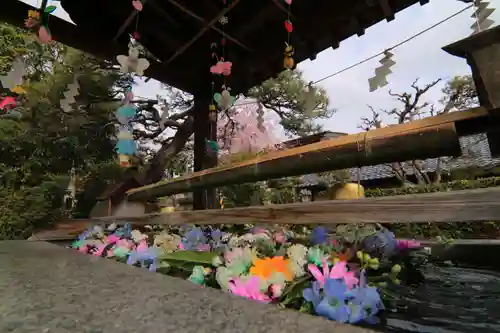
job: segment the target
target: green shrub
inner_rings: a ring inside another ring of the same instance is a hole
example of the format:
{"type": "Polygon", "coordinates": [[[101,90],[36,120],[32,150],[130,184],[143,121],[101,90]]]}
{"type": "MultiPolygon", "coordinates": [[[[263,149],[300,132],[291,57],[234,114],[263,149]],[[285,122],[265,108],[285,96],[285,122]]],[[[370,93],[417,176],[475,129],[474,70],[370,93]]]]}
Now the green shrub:
{"type": "MultiPolygon", "coordinates": [[[[443,236],[449,238],[499,238],[500,234],[500,223],[494,221],[483,223],[472,222],[450,223],[411,223],[413,224],[396,223],[391,226],[393,230],[399,237],[422,238],[433,238],[437,236],[443,236]]],[[[369,189],[364,192],[367,197],[378,197],[435,192],[459,190],[473,189],[500,186],[500,177],[491,177],[472,180],[459,180],[432,186],[400,188],[376,189],[369,189]]]]}
{"type": "Polygon", "coordinates": [[[61,209],[61,205],[65,191],[65,187],[61,186],[57,181],[45,181],[38,186],[20,189],[4,188],[0,189],[0,239],[24,239],[30,236],[34,230],[42,229],[47,227],[61,217],[63,213],[61,209]]]}

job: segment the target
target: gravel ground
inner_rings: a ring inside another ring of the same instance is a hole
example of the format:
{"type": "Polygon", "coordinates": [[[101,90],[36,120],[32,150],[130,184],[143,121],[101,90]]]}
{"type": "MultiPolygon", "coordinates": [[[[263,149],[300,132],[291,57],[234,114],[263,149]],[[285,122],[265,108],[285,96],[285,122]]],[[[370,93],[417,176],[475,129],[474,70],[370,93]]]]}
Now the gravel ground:
{"type": "Polygon", "coordinates": [[[69,249],[43,242],[3,241],[0,246],[0,332],[29,333],[33,332],[74,333],[157,333],[164,332],[187,333],[206,333],[210,332],[225,333],[328,333],[367,333],[374,332],[362,328],[334,323],[321,318],[250,301],[208,288],[201,288],[189,282],[121,264],[114,261],[81,254],[69,249]]]}

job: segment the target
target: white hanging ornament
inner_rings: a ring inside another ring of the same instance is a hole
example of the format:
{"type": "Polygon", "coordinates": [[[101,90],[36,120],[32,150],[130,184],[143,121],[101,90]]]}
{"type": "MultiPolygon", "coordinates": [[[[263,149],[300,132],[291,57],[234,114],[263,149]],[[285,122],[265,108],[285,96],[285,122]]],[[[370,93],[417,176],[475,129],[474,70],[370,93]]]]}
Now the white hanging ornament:
{"type": "Polygon", "coordinates": [[[262,103],[258,102],[257,117],[257,128],[258,128],[260,132],[265,132],[264,121],[264,111],[262,103]]]}
{"type": "Polygon", "coordinates": [[[159,122],[159,126],[161,130],[165,130],[166,126],[165,125],[167,118],[168,120],[169,114],[169,108],[168,104],[165,104],[162,108],[162,113],[161,113],[159,122]]]}
{"type": "Polygon", "coordinates": [[[213,97],[215,101],[218,105],[220,110],[226,110],[232,107],[236,101],[236,99],[233,95],[232,97],[230,93],[231,88],[223,86],[223,90],[219,93],[215,93],[213,97]]]}
{"type": "Polygon", "coordinates": [[[470,27],[473,30],[472,35],[482,31],[486,30],[496,23],[495,21],[489,18],[496,9],[488,7],[491,3],[483,0],[474,0],[474,12],[471,17],[475,19],[476,22],[470,27]]]}
{"type": "Polygon", "coordinates": [[[384,51],[384,57],[378,62],[382,65],[375,69],[375,76],[368,79],[369,85],[369,91],[372,92],[387,85],[388,85],[387,76],[393,72],[390,68],[396,64],[392,59],[393,55],[389,50],[384,51]]]}
{"type": "Polygon", "coordinates": [[[12,64],[12,67],[8,74],[4,76],[0,76],[0,81],[4,89],[12,90],[17,86],[22,85],[23,81],[23,78],[26,74],[26,68],[23,57],[16,57],[12,64]]]}
{"type": "Polygon", "coordinates": [[[313,86],[311,81],[308,86],[306,91],[304,95],[304,111],[307,115],[311,115],[315,109],[318,103],[317,93],[317,89],[313,86]]]}
{"type": "Polygon", "coordinates": [[[75,75],[74,79],[72,83],[68,84],[66,91],[64,93],[63,92],[64,98],[60,100],[60,106],[63,111],[67,113],[69,113],[73,111],[73,109],[72,104],[76,103],[75,97],[79,95],[80,91],[80,87],[78,81],[78,79],[80,75],[75,75]]]}
{"type": "Polygon", "coordinates": [[[144,71],[151,65],[148,60],[144,58],[139,58],[140,53],[138,48],[131,46],[129,49],[129,55],[127,56],[123,55],[119,55],[116,57],[118,62],[121,65],[120,70],[124,73],[130,73],[135,72],[136,74],[141,76],[144,75],[144,71]]]}

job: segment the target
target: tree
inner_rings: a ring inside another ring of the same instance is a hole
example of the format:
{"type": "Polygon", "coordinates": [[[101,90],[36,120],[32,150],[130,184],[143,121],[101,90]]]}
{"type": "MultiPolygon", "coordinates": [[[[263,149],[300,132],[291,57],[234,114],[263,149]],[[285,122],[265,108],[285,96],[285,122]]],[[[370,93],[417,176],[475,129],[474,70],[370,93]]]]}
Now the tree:
{"type": "MultiPolygon", "coordinates": [[[[134,120],[136,138],[143,143],[153,142],[160,148],[150,156],[143,170],[141,178],[143,184],[153,183],[162,179],[165,175],[165,170],[168,166],[179,165],[178,161],[173,160],[176,155],[182,160],[187,161],[191,159],[188,152],[192,147],[191,137],[193,133],[193,120],[194,102],[193,97],[172,87],[165,87],[168,97],[157,99],[163,105],[163,109],[168,106],[168,116],[154,106],[156,101],[143,102],[139,107],[139,116],[134,120]]],[[[298,71],[283,71],[277,78],[269,79],[261,85],[250,89],[248,93],[240,97],[238,104],[248,102],[244,97],[256,103],[261,103],[267,112],[273,112],[278,116],[286,134],[291,135],[305,135],[318,131],[322,128],[314,123],[315,119],[326,118],[332,115],[336,110],[328,108],[328,100],[325,90],[310,88],[298,71]]],[[[221,135],[225,138],[233,138],[236,132],[243,127],[235,116],[240,108],[231,108],[222,111],[220,117],[225,125],[221,135]]]]}
{"type": "MultiPolygon", "coordinates": [[[[394,108],[390,110],[375,110],[372,106],[368,106],[371,112],[371,116],[361,118],[361,124],[357,127],[367,131],[373,128],[379,128],[383,127],[381,117],[381,113],[393,116],[398,124],[413,121],[416,117],[444,114],[455,110],[459,110],[477,105],[477,95],[471,76],[457,76],[446,82],[442,90],[443,96],[439,101],[443,108],[437,108],[434,103],[422,102],[423,95],[442,81],[439,79],[435,80],[421,87],[418,84],[418,78],[411,83],[412,92],[394,93],[389,90],[389,95],[393,97],[403,105],[398,108],[394,108]]],[[[439,183],[441,179],[441,167],[443,162],[443,158],[438,158],[436,168],[433,179],[423,170],[423,161],[416,160],[409,162],[417,179],[417,184],[424,184],[439,183]]],[[[402,162],[398,162],[390,164],[394,174],[403,186],[411,186],[415,185],[409,179],[402,162]]]]}
{"type": "MultiPolygon", "coordinates": [[[[21,119],[0,118],[0,196],[0,238],[22,238],[30,235],[33,230],[44,227],[66,214],[62,199],[67,187],[70,171],[75,169],[81,188],[77,210],[89,211],[106,182],[121,172],[117,165],[114,149],[114,126],[109,126],[118,103],[116,96],[131,79],[115,72],[110,63],[99,61],[78,51],[70,49],[56,43],[46,46],[39,45],[32,36],[19,29],[0,24],[0,74],[5,74],[16,55],[23,54],[27,69],[25,80],[26,95],[16,111],[23,115],[21,119]],[[79,79],[80,93],[77,98],[78,104],[72,112],[66,113],[60,109],[60,100],[68,83],[72,82],[77,71],[81,75],[79,79]],[[97,169],[103,177],[95,177],[97,169]]],[[[6,89],[2,89],[2,96],[11,93],[6,89]]]]}

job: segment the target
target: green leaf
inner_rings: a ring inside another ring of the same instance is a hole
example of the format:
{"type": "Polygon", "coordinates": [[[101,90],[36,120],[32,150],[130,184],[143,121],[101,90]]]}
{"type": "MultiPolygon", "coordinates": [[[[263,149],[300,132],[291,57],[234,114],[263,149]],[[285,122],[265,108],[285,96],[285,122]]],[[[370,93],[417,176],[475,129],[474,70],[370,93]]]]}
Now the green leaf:
{"type": "Polygon", "coordinates": [[[54,12],[57,8],[56,6],[47,6],[44,11],[45,13],[49,14],[54,12]]]}
{"type": "Polygon", "coordinates": [[[305,276],[300,278],[294,281],[293,283],[286,287],[281,297],[280,296],[281,301],[280,304],[285,305],[298,298],[301,298],[303,294],[303,290],[306,289],[309,283],[310,278],[309,274],[305,276]]]}
{"type": "Polygon", "coordinates": [[[196,263],[196,264],[212,266],[212,260],[219,254],[211,252],[187,251],[177,251],[175,252],[169,253],[159,256],[158,260],[163,260],[176,262],[196,263]]]}

